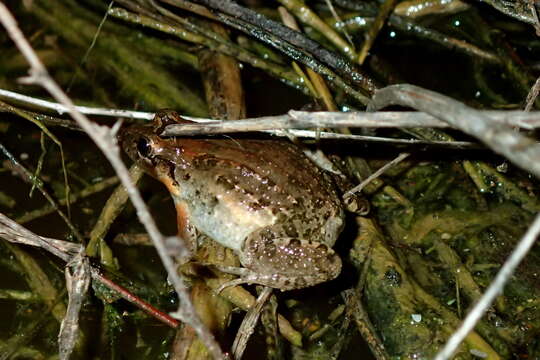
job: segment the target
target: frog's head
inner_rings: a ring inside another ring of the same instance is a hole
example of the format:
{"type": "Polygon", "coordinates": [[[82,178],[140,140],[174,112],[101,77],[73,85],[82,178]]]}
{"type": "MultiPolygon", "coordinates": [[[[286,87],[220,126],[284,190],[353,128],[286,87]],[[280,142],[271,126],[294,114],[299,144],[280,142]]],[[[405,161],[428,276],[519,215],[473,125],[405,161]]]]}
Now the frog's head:
{"type": "Polygon", "coordinates": [[[185,165],[185,161],[183,155],[183,148],[180,143],[180,140],[173,138],[163,138],[158,135],[167,125],[180,122],[181,118],[173,111],[164,110],[156,113],[152,124],[144,125],[134,125],[124,128],[119,135],[119,142],[121,147],[132,160],[149,174],[163,182],[169,182],[174,179],[174,172],[176,167],[185,165]]]}

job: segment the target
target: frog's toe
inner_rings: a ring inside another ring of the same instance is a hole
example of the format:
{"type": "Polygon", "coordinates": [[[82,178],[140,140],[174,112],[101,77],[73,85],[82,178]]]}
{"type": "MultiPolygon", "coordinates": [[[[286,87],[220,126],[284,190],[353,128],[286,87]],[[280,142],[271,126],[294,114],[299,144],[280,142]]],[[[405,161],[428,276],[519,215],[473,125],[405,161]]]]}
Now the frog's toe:
{"type": "Polygon", "coordinates": [[[223,272],[240,276],[240,277],[234,280],[228,281],[222,284],[217,288],[216,293],[219,294],[225,289],[229,287],[236,286],[243,284],[256,284],[265,285],[269,282],[265,275],[258,274],[250,270],[245,268],[227,266],[217,265],[216,266],[217,269],[223,272]]]}

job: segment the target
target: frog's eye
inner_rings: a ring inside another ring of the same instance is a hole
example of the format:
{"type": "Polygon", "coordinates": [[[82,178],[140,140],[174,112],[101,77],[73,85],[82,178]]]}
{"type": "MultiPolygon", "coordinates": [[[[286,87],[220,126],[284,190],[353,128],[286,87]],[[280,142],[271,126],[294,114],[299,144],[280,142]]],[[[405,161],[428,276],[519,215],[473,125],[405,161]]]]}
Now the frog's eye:
{"type": "Polygon", "coordinates": [[[138,140],[137,145],[137,149],[139,153],[142,157],[148,157],[151,153],[151,147],[150,142],[147,138],[143,137],[142,137],[138,140]]]}

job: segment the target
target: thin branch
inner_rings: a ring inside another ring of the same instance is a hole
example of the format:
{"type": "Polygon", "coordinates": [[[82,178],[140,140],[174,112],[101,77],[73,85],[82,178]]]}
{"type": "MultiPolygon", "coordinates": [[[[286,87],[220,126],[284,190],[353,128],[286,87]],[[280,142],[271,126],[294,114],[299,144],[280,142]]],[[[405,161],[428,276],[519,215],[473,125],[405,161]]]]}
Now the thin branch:
{"type": "Polygon", "coordinates": [[[172,258],[168,255],[163,236],[159,231],[146,206],[138,190],[130,180],[128,172],[119,155],[120,153],[115,136],[119,127],[119,123],[110,128],[91,123],[85,116],[78,112],[71,100],[52,79],[17,25],[15,20],[5,5],[0,2],[0,20],[10,36],[29,63],[31,67],[29,71],[30,77],[25,79],[25,83],[39,84],[43,87],[58,101],[66,106],[70,114],[92,139],[104,154],[115,170],[118,176],[128,191],[131,200],[137,211],[138,216],[150,236],[173,285],[180,299],[180,306],[177,313],[181,316],[182,320],[191,325],[214,358],[223,360],[224,356],[214,337],[197,315],[184,282],[178,275],[172,258]]]}
{"type": "Polygon", "coordinates": [[[524,111],[526,112],[530,112],[535,103],[536,99],[538,96],[540,92],[540,77],[538,77],[535,82],[535,83],[531,88],[526,98],[526,103],[524,111]]]}
{"type": "Polygon", "coordinates": [[[468,134],[475,137],[484,143],[492,150],[504,156],[516,165],[540,178],[540,149],[534,140],[522,135],[506,125],[495,123],[482,113],[446,96],[413,85],[403,84],[390,86],[377,91],[368,107],[368,111],[376,111],[389,105],[399,105],[408,106],[435,116],[468,134]]]}
{"type": "MultiPolygon", "coordinates": [[[[307,112],[291,110],[287,115],[270,116],[238,120],[222,121],[188,117],[183,118],[197,122],[192,124],[173,124],[166,127],[160,135],[167,136],[174,136],[203,135],[225,133],[261,131],[275,129],[338,128],[379,128],[394,127],[398,128],[427,127],[443,128],[452,127],[457,128],[448,122],[442,121],[429,114],[421,112],[394,112],[390,111],[384,112],[307,112]]],[[[533,129],[540,126],[540,112],[527,113],[520,110],[518,111],[480,111],[490,122],[528,129],[533,129]]]]}
{"type": "MultiPolygon", "coordinates": [[[[48,109],[56,111],[60,115],[67,113],[70,111],[68,106],[55,102],[48,101],[16,93],[8,90],[0,89],[0,98],[17,101],[22,103],[36,106],[43,109],[48,109]]],[[[131,118],[151,120],[154,115],[154,113],[125,110],[121,110],[102,108],[79,106],[73,106],[77,111],[83,114],[89,115],[106,116],[131,118]]]]}
{"type": "Polygon", "coordinates": [[[351,196],[360,191],[368,184],[372,181],[377,178],[390,168],[402,161],[410,155],[409,153],[400,153],[397,157],[380,168],[360,183],[360,184],[349,190],[343,195],[343,198],[346,199],[351,196]]]}
{"type": "MultiPolygon", "coordinates": [[[[7,241],[41,248],[49,252],[63,260],[64,262],[68,263],[83,250],[82,245],[66,241],[48,238],[37,235],[1,213],[0,214],[0,237],[7,241]]],[[[174,328],[178,326],[178,321],[157,309],[140,298],[134,295],[128,290],[105,277],[97,267],[91,266],[91,272],[93,280],[98,282],[113,291],[151,316],[169,326],[174,328]]]]}
{"type": "Polygon", "coordinates": [[[540,232],[540,214],[538,214],[526,233],[519,242],[494,279],[484,294],[470,311],[458,330],[454,332],[442,350],[436,355],[435,360],[447,360],[451,358],[454,352],[465,338],[474,328],[477,323],[491,305],[497,296],[501,294],[505,285],[509,280],[520,263],[534,244],[540,232]]]}
{"type": "Polygon", "coordinates": [[[92,266],[91,270],[93,279],[98,281],[109,289],[114,291],[124,299],[133,304],[151,316],[155,318],[171,328],[175,328],[179,326],[179,322],[167,314],[157,309],[150,304],[135,295],[125,288],[117,284],[103,275],[98,268],[92,266]]]}
{"type": "MultiPolygon", "coordinates": [[[[310,112],[290,110],[289,114],[231,121],[221,123],[213,119],[183,116],[183,118],[199,123],[206,123],[211,122],[210,128],[206,128],[202,125],[192,124],[174,125],[167,127],[163,135],[171,136],[176,135],[195,135],[215,133],[226,133],[263,130],[320,127],[338,128],[345,127],[436,127],[444,128],[452,125],[442,121],[431,115],[422,112],[402,111],[389,111],[368,113],[362,112],[310,112]]],[[[495,122],[530,130],[540,127],[540,112],[526,112],[519,110],[477,110],[495,122]]],[[[155,113],[116,109],[81,106],[74,106],[78,111],[86,115],[90,115],[150,120],[154,117],[155,113]]],[[[68,108],[62,104],[24,95],[11,91],[0,89],[0,98],[55,111],[61,114],[68,112],[68,108]]]]}
{"type": "Polygon", "coordinates": [[[69,301],[65,316],[61,324],[58,340],[59,344],[59,358],[62,360],[69,360],[71,354],[74,349],[79,331],[79,314],[89,287],[91,277],[89,261],[82,250],[70,260],[65,269],[66,281],[68,292],[69,301]]]}
{"type": "Polygon", "coordinates": [[[265,286],[259,295],[254,305],[249,309],[242,322],[232,346],[232,351],[235,359],[240,360],[242,357],[248,341],[253,333],[259,318],[264,304],[265,304],[272,293],[273,289],[265,286]]]}

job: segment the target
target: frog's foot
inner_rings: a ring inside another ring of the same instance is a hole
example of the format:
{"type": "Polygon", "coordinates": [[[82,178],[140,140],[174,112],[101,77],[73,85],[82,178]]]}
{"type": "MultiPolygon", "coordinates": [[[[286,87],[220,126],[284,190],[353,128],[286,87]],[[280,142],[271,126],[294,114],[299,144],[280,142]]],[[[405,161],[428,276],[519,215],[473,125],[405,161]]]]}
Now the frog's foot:
{"type": "Polygon", "coordinates": [[[259,283],[252,281],[255,274],[247,269],[239,267],[235,267],[218,265],[212,265],[222,272],[240,276],[237,279],[228,281],[220,285],[216,290],[216,294],[220,294],[223,290],[229,287],[236,286],[247,283],[259,283]]]}
{"type": "Polygon", "coordinates": [[[223,266],[216,266],[217,269],[223,272],[230,274],[238,275],[240,278],[223,283],[216,289],[216,293],[219,294],[225,289],[229,287],[245,284],[258,284],[278,288],[282,290],[289,290],[299,288],[295,287],[288,288],[283,286],[285,281],[291,282],[283,277],[278,277],[274,274],[259,274],[246,268],[223,266]]]}
{"type": "Polygon", "coordinates": [[[245,283],[259,284],[282,290],[289,290],[303,288],[334,279],[341,271],[341,260],[333,250],[323,243],[293,238],[284,238],[274,239],[263,236],[258,238],[253,237],[247,238],[240,256],[240,260],[245,269],[235,272],[241,276],[234,284],[245,283]]]}

